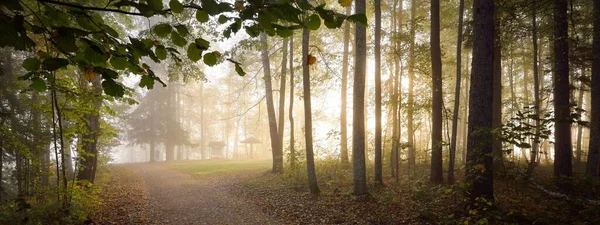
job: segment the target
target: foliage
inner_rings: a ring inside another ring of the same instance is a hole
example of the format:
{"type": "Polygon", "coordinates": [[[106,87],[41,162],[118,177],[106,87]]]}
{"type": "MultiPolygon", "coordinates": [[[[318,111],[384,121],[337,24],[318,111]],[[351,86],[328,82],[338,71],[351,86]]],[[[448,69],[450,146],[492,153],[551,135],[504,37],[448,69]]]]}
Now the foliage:
{"type": "MultiPolygon", "coordinates": [[[[189,44],[185,37],[189,35],[188,29],[185,25],[177,23],[159,23],[152,28],[154,35],[172,42],[162,42],[151,38],[121,37],[115,29],[104,21],[103,17],[110,13],[149,17],[158,16],[177,17],[186,10],[195,11],[199,23],[207,22],[210,17],[217,18],[221,24],[229,23],[222,35],[227,38],[243,29],[252,37],[256,37],[260,32],[285,37],[291,35],[293,30],[306,26],[314,30],[319,28],[322,19],[327,28],[337,28],[346,20],[362,23],[366,24],[366,15],[346,16],[325,8],[325,4],[314,6],[305,0],[291,1],[238,1],[234,4],[212,0],[202,0],[200,5],[193,3],[183,4],[177,0],[171,0],[168,5],[172,8],[166,8],[161,1],[125,1],[111,2],[100,8],[100,3],[92,4],[73,3],[49,0],[40,0],[37,5],[27,1],[8,0],[2,3],[1,25],[7,37],[0,43],[0,47],[13,47],[18,50],[38,51],[36,56],[26,60],[25,67],[30,71],[22,77],[32,81],[37,90],[43,90],[47,83],[52,83],[52,73],[69,65],[75,66],[90,76],[95,73],[101,75],[103,80],[102,84],[105,94],[113,96],[123,96],[125,87],[116,80],[124,73],[132,73],[142,77],[139,86],[151,89],[155,81],[165,84],[142,59],[146,57],[158,63],[169,57],[177,62],[181,61],[175,48],[187,46],[187,55],[190,60],[197,61],[202,58],[206,65],[213,66],[220,62],[221,54],[216,51],[209,51],[210,42],[200,37],[196,38],[189,44]],[[35,41],[43,38],[44,42],[35,41]],[[309,16],[305,17],[307,11],[309,16]]],[[[236,71],[241,75],[245,74],[237,61],[226,59],[236,65],[236,71]]]]}

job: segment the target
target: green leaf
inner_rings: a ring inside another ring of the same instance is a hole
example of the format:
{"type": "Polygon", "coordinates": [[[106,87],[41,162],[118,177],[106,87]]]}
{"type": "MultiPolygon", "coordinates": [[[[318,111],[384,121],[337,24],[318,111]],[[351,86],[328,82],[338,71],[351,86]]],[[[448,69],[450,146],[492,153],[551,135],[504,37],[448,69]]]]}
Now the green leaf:
{"type": "Polygon", "coordinates": [[[307,22],[306,26],[311,30],[315,30],[319,29],[320,25],[321,25],[321,21],[319,16],[315,14],[311,15],[309,18],[308,24],[307,22]]]}
{"type": "Polygon", "coordinates": [[[210,46],[210,42],[202,38],[197,38],[195,41],[195,42],[197,46],[200,50],[207,50],[210,46]]]}
{"type": "Polygon", "coordinates": [[[226,16],[222,15],[220,15],[218,19],[218,22],[221,24],[223,24],[227,22],[228,20],[228,18],[226,16]]]}
{"type": "Polygon", "coordinates": [[[143,75],[139,84],[139,86],[143,88],[146,87],[148,89],[152,89],[153,87],[155,82],[153,78],[148,75],[143,75]]]}
{"type": "Polygon", "coordinates": [[[172,29],[171,25],[165,23],[161,23],[156,25],[155,25],[152,30],[158,36],[163,38],[168,36],[168,35],[172,30],[172,29]]]}
{"type": "Polygon", "coordinates": [[[46,90],[47,88],[45,81],[39,77],[33,77],[32,79],[31,77],[31,82],[30,87],[37,91],[41,92],[46,90]]]}
{"type": "Polygon", "coordinates": [[[271,14],[261,11],[258,15],[258,22],[263,29],[272,29],[272,21],[273,23],[275,19],[271,16],[271,14]]]}
{"type": "Polygon", "coordinates": [[[198,48],[196,43],[191,43],[188,47],[187,51],[187,55],[189,59],[195,62],[196,62],[201,59],[202,55],[202,50],[198,48]]]}
{"type": "Polygon", "coordinates": [[[50,71],[55,71],[59,69],[68,65],[69,63],[69,61],[65,59],[61,58],[48,58],[44,60],[42,64],[42,69],[50,71]]]}
{"type": "Polygon", "coordinates": [[[214,0],[201,0],[202,6],[202,7],[208,14],[213,16],[219,14],[220,12],[219,6],[218,3],[214,0]]]}
{"type": "Polygon", "coordinates": [[[125,57],[115,56],[113,56],[110,60],[110,62],[113,67],[114,68],[118,70],[124,70],[127,66],[128,63],[125,57]]]}
{"type": "Polygon", "coordinates": [[[203,56],[203,60],[205,64],[212,67],[213,66],[217,64],[217,56],[215,52],[212,52],[208,53],[203,56]]]}
{"type": "Polygon", "coordinates": [[[84,54],[80,56],[83,56],[83,60],[92,65],[97,66],[101,65],[107,60],[105,55],[91,48],[87,48],[82,54],[84,54]]]}
{"type": "Polygon", "coordinates": [[[184,25],[176,25],[175,27],[178,33],[183,37],[187,36],[189,33],[189,32],[186,26],[184,25]]]}
{"type": "Polygon", "coordinates": [[[154,10],[159,11],[163,9],[163,5],[162,0],[146,0],[147,4],[154,10]]]}
{"type": "Polygon", "coordinates": [[[100,67],[94,67],[94,71],[95,71],[98,73],[103,74],[101,75],[105,78],[103,79],[117,79],[119,76],[120,75],[116,72],[112,70],[106,68],[100,67]]]}
{"type": "Polygon", "coordinates": [[[187,41],[176,32],[174,31],[172,32],[171,33],[171,39],[176,46],[182,47],[186,45],[187,43],[187,41]]]}
{"type": "Polygon", "coordinates": [[[119,36],[119,33],[111,27],[105,24],[100,25],[101,28],[110,35],[116,38],[120,37],[119,36]]]}
{"type": "Polygon", "coordinates": [[[122,97],[124,94],[124,89],[121,85],[117,83],[112,79],[106,79],[102,82],[102,86],[105,93],[106,94],[110,96],[118,97],[122,97]]]}
{"type": "Polygon", "coordinates": [[[207,12],[203,10],[197,10],[196,13],[196,18],[199,22],[204,23],[209,21],[209,16],[207,12]]]}
{"type": "Polygon", "coordinates": [[[277,35],[281,37],[288,37],[292,35],[293,35],[293,30],[285,28],[278,28],[277,31],[277,35]]]}
{"type": "Polygon", "coordinates": [[[246,75],[245,71],[243,69],[240,65],[236,63],[235,66],[235,71],[239,74],[237,75],[242,76],[246,75]]]}
{"type": "Polygon", "coordinates": [[[22,67],[28,71],[32,71],[30,72],[36,71],[40,68],[41,62],[36,58],[29,58],[25,60],[24,60],[22,64],[22,67]]]}
{"type": "Polygon", "coordinates": [[[348,17],[347,16],[347,20],[351,21],[355,23],[358,23],[362,25],[367,26],[367,18],[365,14],[355,14],[348,17]]]}
{"type": "Polygon", "coordinates": [[[164,46],[162,45],[158,45],[157,47],[156,45],[155,51],[156,57],[161,60],[167,59],[166,58],[167,56],[167,52],[164,46]]]}
{"type": "Polygon", "coordinates": [[[183,4],[182,4],[177,0],[171,0],[169,3],[170,8],[173,13],[181,13],[183,10],[184,9],[183,4]]]}

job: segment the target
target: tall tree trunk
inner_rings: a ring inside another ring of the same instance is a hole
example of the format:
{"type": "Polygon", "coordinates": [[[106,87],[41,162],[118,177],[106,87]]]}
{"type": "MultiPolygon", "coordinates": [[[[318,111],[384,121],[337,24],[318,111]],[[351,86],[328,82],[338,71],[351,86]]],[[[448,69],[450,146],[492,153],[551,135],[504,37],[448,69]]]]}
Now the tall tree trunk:
{"type": "Polygon", "coordinates": [[[273,160],[273,164],[272,173],[280,173],[283,171],[282,158],[278,153],[280,152],[279,135],[277,129],[277,124],[275,114],[273,97],[271,80],[270,67],[267,37],[264,32],[260,34],[261,46],[261,51],[264,74],[265,86],[266,99],[267,105],[267,112],[269,124],[269,131],[271,142],[271,147],[273,160]]]}
{"type": "MultiPolygon", "coordinates": [[[[366,56],[366,26],[358,23],[355,26],[355,56],[353,100],[353,136],[352,140],[353,160],[353,171],[354,193],[356,195],[363,195],[367,194],[366,166],[365,159],[365,107],[365,90],[366,56]]],[[[366,14],[366,0],[355,0],[355,14],[366,14]]]]}
{"type": "MultiPolygon", "coordinates": [[[[463,151],[462,154],[462,160],[465,165],[467,160],[468,130],[468,114],[469,106],[470,98],[469,100],[470,92],[470,76],[466,76],[465,79],[465,104],[463,110],[463,130],[462,139],[463,137],[462,144],[463,151]]],[[[470,70],[471,55],[467,54],[466,67],[466,74],[470,75],[471,69],[470,70]]]]}
{"type": "MultiPolygon", "coordinates": [[[[341,121],[340,139],[341,149],[340,147],[341,155],[341,163],[349,163],[348,151],[347,140],[348,140],[347,133],[347,92],[349,55],[350,26],[350,22],[346,21],[344,25],[344,33],[343,40],[344,38],[343,51],[342,73],[341,96],[341,108],[340,123],[341,121]]],[[[351,7],[346,7],[346,15],[351,15],[351,7]]]]}
{"type": "Polygon", "coordinates": [[[414,82],[415,78],[414,74],[415,60],[415,44],[416,22],[416,0],[411,0],[410,35],[409,57],[408,60],[409,65],[408,72],[408,91],[407,120],[408,150],[408,161],[409,171],[411,167],[414,174],[415,171],[415,162],[416,154],[414,144],[414,121],[413,117],[414,111],[414,82]]]}
{"type": "Polygon", "coordinates": [[[491,130],[492,126],[493,102],[493,92],[494,24],[494,5],[493,1],[487,0],[475,0],[473,4],[473,19],[474,23],[473,48],[473,58],[471,80],[471,86],[469,106],[469,129],[467,161],[465,174],[467,183],[470,183],[468,190],[471,202],[471,206],[475,206],[479,198],[483,198],[489,201],[493,201],[494,197],[493,192],[493,176],[492,167],[493,163],[492,150],[493,147],[491,130]]]}
{"type": "Polygon", "coordinates": [[[100,110],[102,103],[102,96],[101,77],[97,74],[92,82],[92,93],[94,97],[92,112],[86,114],[84,117],[87,121],[86,126],[86,132],[82,136],[82,149],[83,153],[79,155],[79,169],[77,177],[78,180],[86,180],[92,183],[94,182],[98,151],[97,146],[100,128],[100,110]]]}
{"type": "Polygon", "coordinates": [[[537,0],[532,0],[532,25],[533,27],[532,32],[533,54],[533,67],[534,89],[534,108],[535,114],[534,118],[535,122],[535,139],[532,144],[531,161],[528,170],[528,174],[532,173],[537,163],[539,153],[540,133],[540,117],[541,117],[539,81],[538,55],[538,49],[537,26],[537,0]]]}
{"type": "Polygon", "coordinates": [[[294,90],[295,86],[294,81],[294,63],[293,65],[294,57],[294,51],[293,53],[294,47],[293,36],[294,35],[290,36],[289,51],[290,58],[289,62],[290,74],[290,97],[289,95],[290,102],[289,109],[290,135],[290,162],[291,168],[295,168],[296,157],[295,146],[295,134],[294,130],[295,126],[293,115],[294,107],[294,90]]]}
{"type": "Polygon", "coordinates": [[[320,195],[320,190],[318,186],[315,168],[313,150],[312,123],[312,107],[311,103],[310,82],[310,73],[308,61],[310,34],[309,29],[305,27],[303,28],[302,43],[302,57],[303,79],[303,85],[304,89],[303,91],[305,122],[305,138],[308,181],[311,194],[316,195],[320,195]]]}
{"type": "MultiPolygon", "coordinates": [[[[592,65],[591,94],[591,118],[588,159],[586,169],[586,174],[590,176],[599,176],[600,148],[600,54],[594,54],[592,65]]],[[[594,7],[594,17],[593,40],[593,52],[600,53],[600,1],[596,0],[593,1],[594,7]]]]}
{"type": "Polygon", "coordinates": [[[283,148],[284,128],[285,114],[284,116],[285,102],[285,91],[286,83],[287,63],[288,47],[289,39],[284,39],[282,49],[282,59],[280,80],[279,101],[278,127],[278,131],[279,139],[278,141],[280,145],[278,149],[273,149],[274,153],[272,154],[277,155],[276,161],[274,158],[274,163],[276,163],[278,167],[279,172],[283,172],[283,148]]]}
{"type": "MultiPolygon", "coordinates": [[[[577,125],[576,142],[576,155],[575,160],[577,169],[581,165],[582,149],[582,140],[583,126],[580,124],[577,125]]],[[[580,89],[578,93],[578,98],[577,100],[578,108],[583,109],[583,103],[585,88],[584,84],[581,80],[580,83],[580,89]]]]}
{"type": "Polygon", "coordinates": [[[72,180],[74,175],[74,171],[72,153],[72,138],[68,137],[67,137],[65,141],[64,153],[65,157],[65,160],[66,176],[67,174],[66,179],[71,180],[72,180]]]}
{"type": "MultiPolygon", "coordinates": [[[[493,129],[497,129],[501,128],[502,124],[502,68],[501,61],[502,55],[501,51],[502,49],[500,41],[500,36],[498,27],[496,27],[495,32],[494,54],[493,87],[493,100],[492,127],[493,129]]],[[[494,171],[498,172],[502,174],[504,171],[504,163],[502,149],[502,140],[498,137],[494,137],[493,140],[492,150],[494,159],[494,171]]]]}
{"type": "Polygon", "coordinates": [[[431,162],[431,171],[430,178],[431,182],[438,184],[443,182],[442,155],[443,140],[442,139],[442,87],[442,67],[441,58],[440,35],[440,5],[439,0],[431,0],[431,27],[430,44],[432,73],[432,132],[431,141],[432,145],[431,162]]]}
{"type": "Polygon", "coordinates": [[[375,135],[375,183],[379,185],[383,185],[382,166],[382,138],[381,103],[382,99],[381,88],[381,0],[374,0],[375,14],[375,81],[375,121],[376,119],[375,135]]]}
{"type": "Polygon", "coordinates": [[[554,13],[554,60],[555,64],[554,73],[554,101],[555,123],[555,153],[554,174],[560,187],[564,189],[570,189],[569,183],[564,177],[568,178],[572,177],[572,150],[570,114],[570,100],[569,95],[570,91],[569,80],[569,60],[568,56],[569,50],[568,44],[567,15],[567,0],[555,0],[554,13]]]}
{"type": "Polygon", "coordinates": [[[453,184],[454,182],[454,171],[456,150],[457,134],[458,118],[460,106],[461,79],[461,66],[462,52],[463,24],[464,4],[464,0],[459,0],[459,21],[458,25],[457,38],[457,46],[456,55],[457,59],[456,66],[456,74],[455,95],[455,99],[453,111],[452,124],[452,135],[450,143],[449,155],[450,161],[449,159],[448,176],[448,183],[453,184]]]}
{"type": "Polygon", "coordinates": [[[394,55],[393,62],[394,68],[390,72],[394,74],[390,76],[393,81],[390,86],[392,87],[391,94],[391,103],[392,111],[391,115],[392,119],[392,148],[390,158],[390,164],[392,175],[397,182],[399,179],[400,157],[401,122],[401,74],[402,76],[401,64],[402,54],[400,50],[400,34],[402,30],[402,14],[403,0],[394,1],[394,6],[391,25],[392,25],[395,36],[393,36],[394,55]],[[396,8],[398,4],[398,12],[396,8]]]}

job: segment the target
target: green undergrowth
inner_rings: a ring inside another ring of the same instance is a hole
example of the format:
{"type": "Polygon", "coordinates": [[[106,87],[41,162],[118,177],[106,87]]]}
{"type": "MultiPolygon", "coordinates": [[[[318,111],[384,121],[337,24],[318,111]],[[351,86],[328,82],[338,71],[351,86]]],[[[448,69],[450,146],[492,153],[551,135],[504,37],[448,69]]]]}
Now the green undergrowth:
{"type": "Polygon", "coordinates": [[[101,208],[102,202],[99,196],[102,190],[99,186],[109,178],[110,173],[101,169],[97,175],[97,179],[96,184],[84,183],[74,184],[69,181],[65,194],[65,190],[61,188],[60,190],[55,186],[48,188],[38,188],[33,190],[24,197],[17,198],[1,206],[0,207],[0,224],[12,224],[35,225],[41,224],[48,225],[55,225],[84,224],[101,208]],[[64,201],[65,195],[68,200],[64,201]]]}

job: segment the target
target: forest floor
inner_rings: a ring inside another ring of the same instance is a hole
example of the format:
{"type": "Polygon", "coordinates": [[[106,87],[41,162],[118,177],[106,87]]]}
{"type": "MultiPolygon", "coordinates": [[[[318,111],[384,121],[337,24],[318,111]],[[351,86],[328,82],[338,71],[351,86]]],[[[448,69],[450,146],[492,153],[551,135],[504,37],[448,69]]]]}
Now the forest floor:
{"type": "MultiPolygon", "coordinates": [[[[352,195],[352,174],[350,166],[332,162],[321,163],[317,174],[321,191],[319,197],[309,194],[305,178],[305,171],[301,169],[295,171],[288,168],[283,175],[270,174],[270,161],[237,161],[213,160],[166,163],[118,165],[109,166],[111,177],[110,181],[103,184],[103,210],[92,220],[98,224],[459,224],[534,224],[600,224],[600,207],[565,200],[555,196],[549,196],[518,178],[501,179],[496,182],[496,206],[486,212],[463,209],[464,183],[459,182],[455,185],[431,185],[427,180],[426,168],[420,168],[410,177],[403,175],[398,182],[387,176],[384,187],[369,186],[370,194],[361,198],[352,195]]],[[[597,193],[598,185],[578,184],[577,187],[593,189],[590,193],[597,193]]],[[[539,177],[538,182],[546,187],[551,181],[539,177]]],[[[547,174],[540,168],[541,174],[547,174]]]]}
{"type": "MultiPolygon", "coordinates": [[[[230,194],[229,189],[240,177],[256,171],[237,171],[233,174],[231,170],[223,169],[210,171],[199,176],[194,175],[174,169],[174,164],[158,163],[154,164],[135,164],[111,166],[111,181],[105,184],[104,191],[105,198],[103,210],[95,217],[94,222],[98,224],[246,224],[279,224],[274,219],[262,212],[260,208],[239,197],[230,194]]],[[[219,167],[216,163],[211,169],[219,167]]]]}

